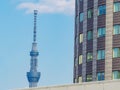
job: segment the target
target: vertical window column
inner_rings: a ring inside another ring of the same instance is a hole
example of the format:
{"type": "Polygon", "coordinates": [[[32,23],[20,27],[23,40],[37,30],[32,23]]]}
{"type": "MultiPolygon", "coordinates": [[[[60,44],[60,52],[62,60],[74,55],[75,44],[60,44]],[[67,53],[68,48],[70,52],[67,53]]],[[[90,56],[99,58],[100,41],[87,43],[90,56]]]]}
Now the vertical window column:
{"type": "Polygon", "coordinates": [[[75,77],[74,82],[75,83],[79,82],[78,81],[78,79],[79,75],[78,77],[79,72],[78,72],[79,58],[79,21],[80,23],[79,19],[80,21],[79,12],[79,8],[80,10],[79,4],[79,0],[75,0],[76,2],[76,8],[75,6],[76,11],[75,9],[76,13],[75,12],[76,16],[75,14],[76,17],[75,22],[75,34],[76,36],[75,37],[76,39],[74,44],[75,46],[76,51],[75,49],[76,52],[74,54],[75,58],[73,59],[75,60],[74,65],[74,74],[75,72],[74,79],[75,77]]]}
{"type": "Polygon", "coordinates": [[[87,4],[88,0],[83,0],[83,11],[84,15],[83,26],[83,45],[82,43],[83,47],[82,50],[83,54],[83,58],[82,67],[82,81],[85,82],[86,80],[86,50],[87,36],[87,4]]]}
{"type": "Polygon", "coordinates": [[[94,7],[97,7],[93,9],[93,56],[92,69],[92,80],[95,81],[96,81],[97,75],[97,60],[96,62],[97,58],[97,33],[98,19],[98,12],[97,14],[98,10],[98,7],[97,9],[98,5],[98,0],[93,0],[94,2],[94,7]]]}

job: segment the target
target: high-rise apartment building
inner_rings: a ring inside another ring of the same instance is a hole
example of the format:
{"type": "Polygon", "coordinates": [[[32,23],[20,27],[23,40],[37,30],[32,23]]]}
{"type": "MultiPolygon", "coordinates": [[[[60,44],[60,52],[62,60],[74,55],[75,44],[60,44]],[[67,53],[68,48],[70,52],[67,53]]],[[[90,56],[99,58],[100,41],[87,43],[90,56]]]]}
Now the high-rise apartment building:
{"type": "Polygon", "coordinates": [[[76,0],[75,7],[75,34],[74,41],[75,39],[74,46],[74,83],[82,82],[95,81],[105,80],[120,79],[120,0],[76,0]]]}

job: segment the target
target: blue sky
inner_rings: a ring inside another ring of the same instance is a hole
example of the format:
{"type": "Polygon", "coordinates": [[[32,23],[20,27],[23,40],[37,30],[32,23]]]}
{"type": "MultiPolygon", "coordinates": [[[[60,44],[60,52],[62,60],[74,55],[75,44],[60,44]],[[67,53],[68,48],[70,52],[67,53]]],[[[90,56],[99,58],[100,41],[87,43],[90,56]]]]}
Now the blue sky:
{"type": "Polygon", "coordinates": [[[37,20],[37,38],[39,54],[38,61],[39,59],[38,67],[38,71],[42,72],[41,73],[41,77],[38,86],[45,86],[52,85],[67,84],[72,83],[73,77],[73,71],[74,39],[74,0],[2,0],[0,4],[1,8],[0,9],[0,42],[1,40],[0,47],[0,56],[1,60],[0,67],[0,90],[8,90],[17,88],[21,88],[28,87],[28,82],[26,76],[26,72],[29,71],[30,67],[30,58],[29,53],[31,49],[32,45],[33,27],[33,10],[37,8],[39,12],[37,20]]]}

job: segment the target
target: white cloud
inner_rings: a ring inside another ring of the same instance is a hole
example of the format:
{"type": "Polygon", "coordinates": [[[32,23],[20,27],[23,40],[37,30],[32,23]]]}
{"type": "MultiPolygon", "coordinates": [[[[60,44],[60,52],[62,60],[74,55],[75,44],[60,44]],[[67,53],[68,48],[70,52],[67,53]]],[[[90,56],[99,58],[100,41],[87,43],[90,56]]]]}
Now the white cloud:
{"type": "Polygon", "coordinates": [[[20,3],[17,7],[19,9],[25,9],[26,11],[26,13],[33,13],[33,10],[36,9],[40,12],[38,13],[60,13],[69,14],[73,14],[74,12],[74,5],[75,1],[74,3],[75,0],[38,0],[38,2],[24,2],[20,3]]]}

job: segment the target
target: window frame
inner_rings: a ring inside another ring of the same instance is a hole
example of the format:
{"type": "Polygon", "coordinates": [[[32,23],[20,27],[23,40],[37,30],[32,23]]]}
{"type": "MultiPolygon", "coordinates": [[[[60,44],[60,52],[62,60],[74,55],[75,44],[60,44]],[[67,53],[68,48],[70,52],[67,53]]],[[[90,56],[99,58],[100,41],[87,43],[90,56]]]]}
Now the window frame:
{"type": "Polygon", "coordinates": [[[91,52],[87,52],[87,62],[89,62],[93,60],[93,53],[91,52]]]}
{"type": "Polygon", "coordinates": [[[105,58],[105,50],[103,49],[101,49],[97,51],[97,60],[104,60],[105,58]]]}
{"type": "Polygon", "coordinates": [[[83,55],[81,55],[83,54],[79,55],[79,64],[82,64],[83,55]]]}
{"type": "Polygon", "coordinates": [[[87,17],[88,19],[93,18],[93,8],[91,8],[87,10],[87,17]]]}
{"type": "Polygon", "coordinates": [[[82,82],[82,76],[79,76],[78,80],[79,78],[79,83],[82,82]]]}
{"type": "Polygon", "coordinates": [[[120,10],[120,1],[116,1],[118,2],[114,2],[113,6],[114,4],[114,12],[119,12],[120,10]],[[118,4],[118,5],[117,6],[117,4],[118,4]],[[115,10],[115,8],[116,8],[116,9],[115,10]]]}
{"type": "Polygon", "coordinates": [[[94,31],[90,30],[88,31],[87,32],[87,40],[92,40],[93,38],[93,32],[94,31]]]}
{"type": "Polygon", "coordinates": [[[80,20],[78,21],[83,22],[84,18],[84,13],[82,12],[78,14],[80,15],[79,16],[80,20]]]}
{"type": "Polygon", "coordinates": [[[115,35],[120,34],[120,24],[117,24],[113,26],[113,35],[115,35]]]}
{"type": "Polygon", "coordinates": [[[112,72],[112,78],[113,80],[118,79],[120,79],[120,71],[118,70],[116,70],[112,72]],[[115,74],[116,72],[116,76],[115,74]]]}
{"type": "Polygon", "coordinates": [[[106,13],[106,5],[105,4],[103,5],[98,6],[98,16],[103,15],[107,14],[106,13]]]}
{"type": "Polygon", "coordinates": [[[79,43],[82,43],[83,41],[83,33],[80,33],[79,36],[79,43]]]}
{"type": "Polygon", "coordinates": [[[120,47],[117,47],[113,48],[113,58],[119,58],[120,56],[120,47]],[[116,51],[116,52],[115,53],[115,51],[116,51]]]}
{"type": "Polygon", "coordinates": [[[104,27],[100,27],[99,29],[98,27],[97,34],[98,39],[100,37],[104,37],[106,34],[106,28],[104,27]]]}
{"type": "Polygon", "coordinates": [[[97,81],[100,81],[105,80],[105,73],[103,72],[98,72],[97,75],[97,81]]]}
{"type": "Polygon", "coordinates": [[[92,74],[87,74],[86,77],[86,82],[88,82],[92,81],[92,74]]]}

